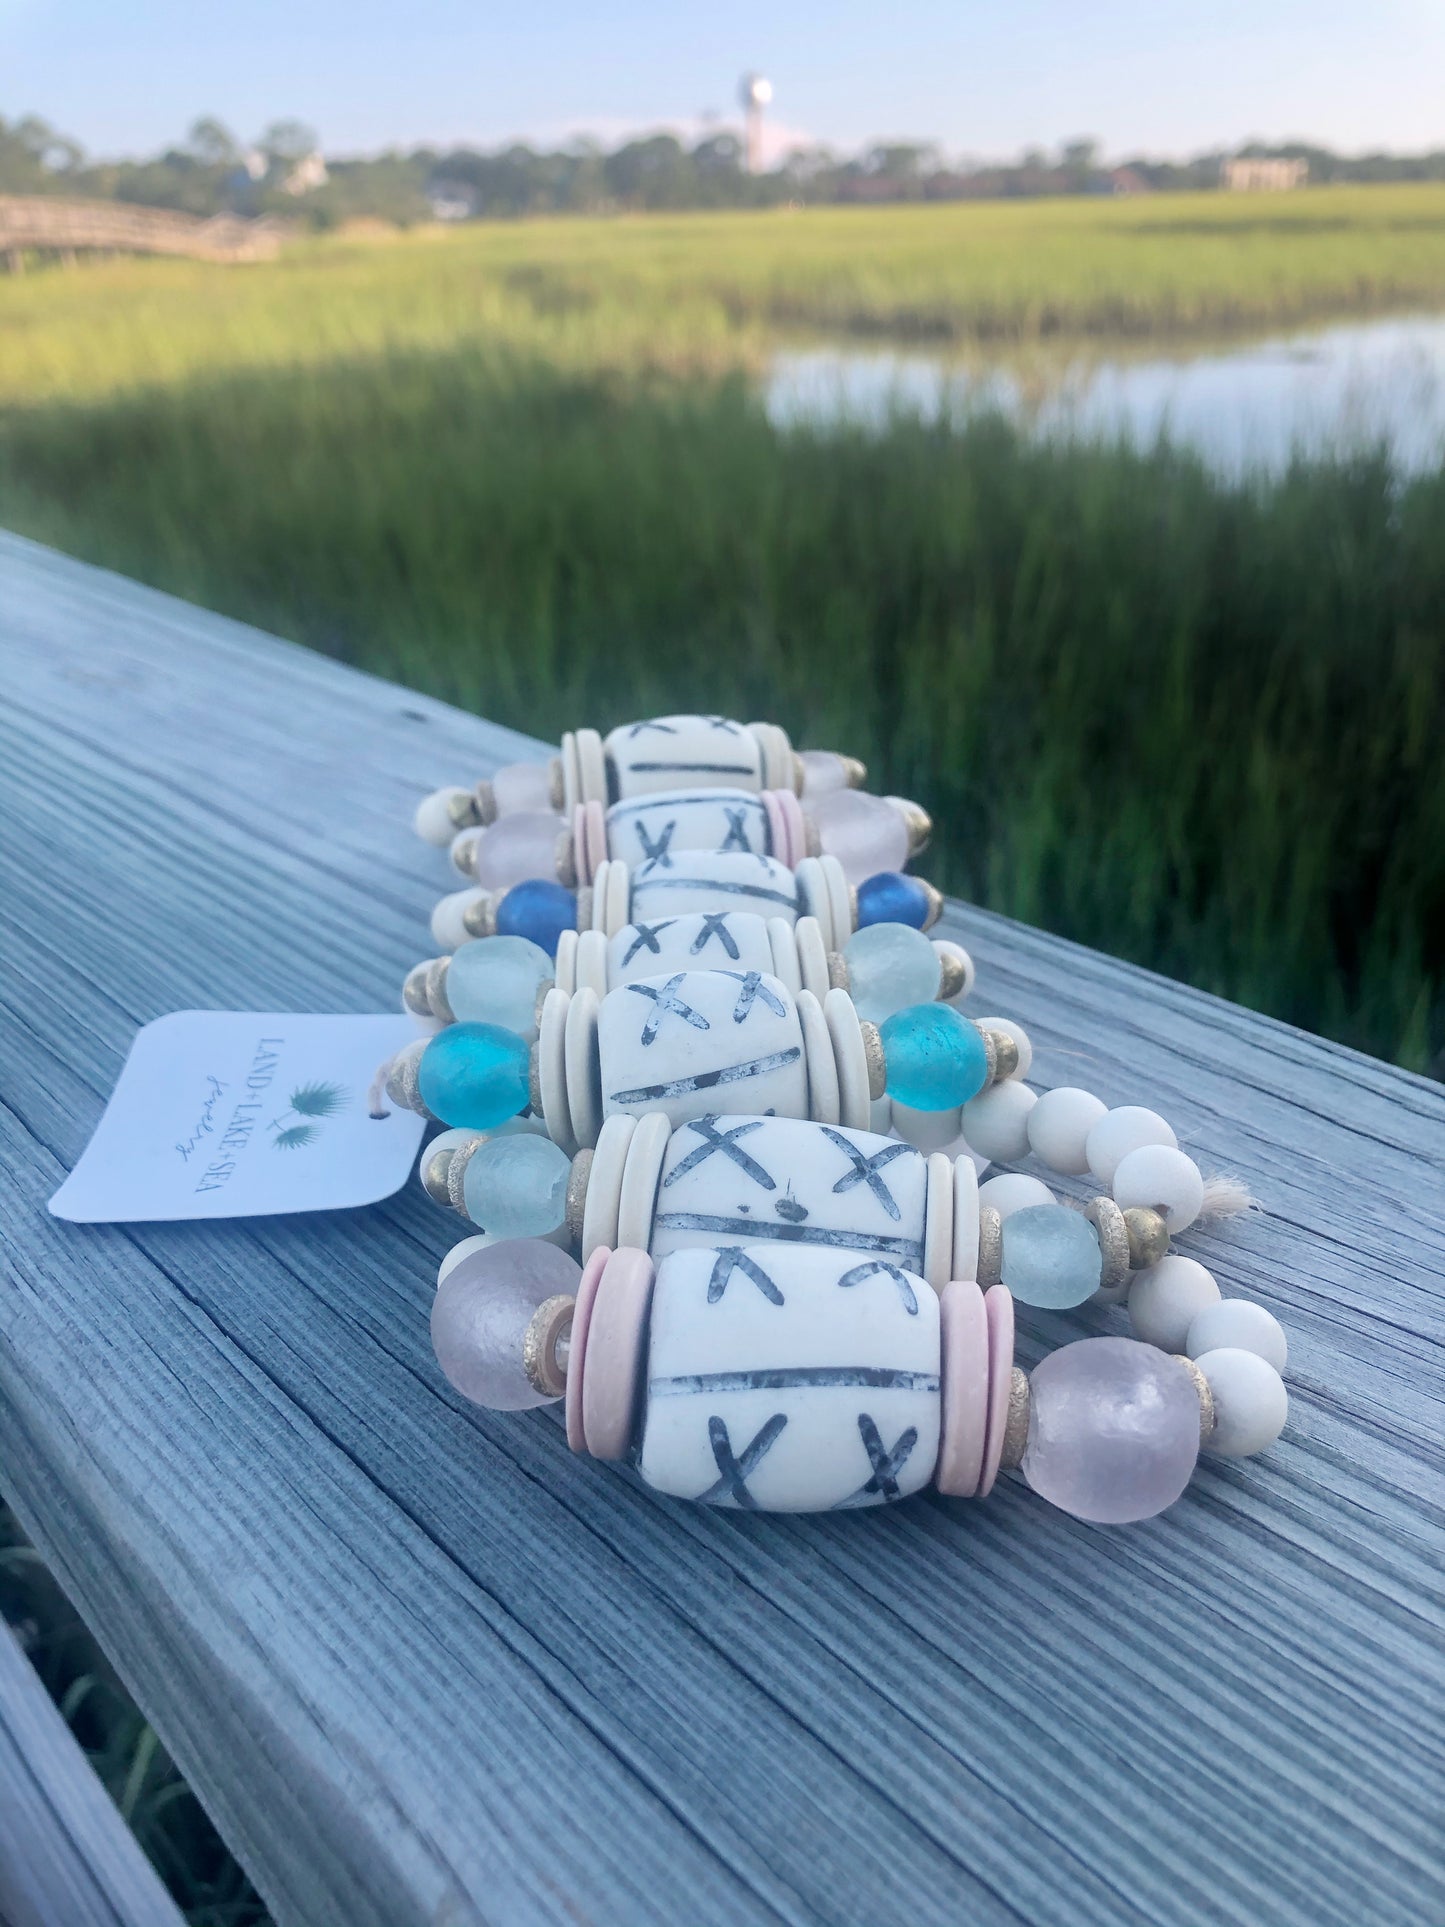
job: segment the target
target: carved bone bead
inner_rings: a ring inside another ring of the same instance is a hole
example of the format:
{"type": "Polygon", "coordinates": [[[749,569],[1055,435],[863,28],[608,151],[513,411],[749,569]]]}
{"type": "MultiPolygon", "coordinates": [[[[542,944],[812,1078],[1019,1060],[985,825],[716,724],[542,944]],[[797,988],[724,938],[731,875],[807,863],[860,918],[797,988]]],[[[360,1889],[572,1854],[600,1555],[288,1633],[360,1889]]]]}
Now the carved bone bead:
{"type": "Polygon", "coordinates": [[[613,728],[603,744],[618,798],[626,800],[651,792],[720,785],[757,792],[764,788],[762,747],[742,724],[725,718],[673,714],[613,728]]]}

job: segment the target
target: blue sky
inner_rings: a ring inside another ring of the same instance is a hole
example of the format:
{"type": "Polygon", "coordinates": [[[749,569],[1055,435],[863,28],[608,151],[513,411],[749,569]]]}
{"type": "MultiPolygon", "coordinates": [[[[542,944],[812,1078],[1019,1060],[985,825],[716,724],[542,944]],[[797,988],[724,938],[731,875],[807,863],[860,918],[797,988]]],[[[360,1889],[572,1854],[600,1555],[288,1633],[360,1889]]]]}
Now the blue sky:
{"type": "Polygon", "coordinates": [[[427,0],[232,0],[222,7],[203,0],[0,0],[0,115],[38,112],[103,156],[151,150],[179,137],[200,112],[215,113],[246,138],[282,115],[314,124],[332,154],[442,141],[557,140],[589,129],[607,140],[659,124],[691,129],[710,111],[732,120],[738,75],[755,66],[774,81],[776,134],[850,149],[882,137],[930,137],[957,154],[1001,155],[1086,134],[1110,152],[1178,153],[1251,137],[1307,136],[1344,149],[1445,147],[1445,0],[1000,0],[894,0],[733,0],[701,6],[645,0],[550,0],[542,7],[427,0]]]}

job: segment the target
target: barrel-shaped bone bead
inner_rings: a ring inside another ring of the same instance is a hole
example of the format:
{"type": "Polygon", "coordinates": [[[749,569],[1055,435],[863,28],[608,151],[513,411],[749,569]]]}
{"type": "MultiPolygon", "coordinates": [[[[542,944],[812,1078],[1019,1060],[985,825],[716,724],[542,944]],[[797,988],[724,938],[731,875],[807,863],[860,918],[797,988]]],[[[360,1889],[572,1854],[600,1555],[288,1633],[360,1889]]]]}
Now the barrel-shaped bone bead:
{"type": "Polygon", "coordinates": [[[687,970],[633,981],[609,993],[600,1006],[598,1036],[603,1115],[663,1112],[675,1126],[726,1107],[805,1118],[808,1108],[808,1085],[801,1025],[795,1001],[778,980],[762,970],[687,970]]]}
{"type": "Polygon", "coordinates": [[[652,792],[724,786],[758,792],[764,787],[762,748],[756,738],[743,724],[726,718],[682,714],[647,719],[613,729],[605,739],[604,747],[617,797],[624,800],[652,792]]]}
{"type": "Polygon", "coordinates": [[[650,1309],[647,1375],[640,1444],[640,1473],[655,1489],[687,1500],[742,1509],[810,1511],[878,1505],[904,1497],[929,1483],[938,1457],[940,1420],[940,1325],[938,1297],[919,1277],[888,1261],[846,1251],[727,1245],[674,1252],[658,1268],[650,1309]]]}
{"type": "Polygon", "coordinates": [[[766,921],[751,911],[725,910],[688,912],[662,918],[655,923],[628,924],[608,942],[608,987],[673,971],[718,968],[774,972],[773,954],[766,921]]]}
{"type": "Polygon", "coordinates": [[[774,850],[769,813],[761,795],[733,788],[666,791],[616,802],[607,812],[607,855],[634,865],[676,857],[685,852],[729,852],[786,857],[786,851],[774,850]]]}
{"type": "Polygon", "coordinates": [[[764,917],[784,916],[791,925],[801,913],[799,887],[793,871],[774,858],[738,851],[712,852],[683,852],[667,861],[649,860],[631,870],[627,920],[635,924],[650,923],[685,913],[729,909],[752,912],[764,917]]]}

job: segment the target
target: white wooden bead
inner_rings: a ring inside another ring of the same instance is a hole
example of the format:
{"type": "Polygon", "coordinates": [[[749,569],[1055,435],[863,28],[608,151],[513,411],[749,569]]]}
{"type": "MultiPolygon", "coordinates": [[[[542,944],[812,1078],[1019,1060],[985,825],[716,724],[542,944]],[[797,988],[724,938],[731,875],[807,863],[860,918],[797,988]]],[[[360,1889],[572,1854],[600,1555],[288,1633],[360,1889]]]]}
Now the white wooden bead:
{"type": "MultiPolygon", "coordinates": [[[[800,1117],[808,1115],[808,1077],[799,1004],[776,978],[760,972],[693,970],[632,982],[610,992],[599,1011],[599,1041],[604,1113],[665,1111],[674,1125],[725,1109],[800,1117]]],[[[834,1084],[836,1077],[822,1012],[813,1004],[834,1084]]]]}
{"type": "Polygon", "coordinates": [[[594,1251],[603,1245],[612,1250],[617,1247],[622,1188],[628,1152],[637,1127],[637,1120],[628,1115],[618,1114],[605,1120],[596,1143],[584,1204],[580,1258],[584,1266],[594,1251]]]}
{"type": "Polygon", "coordinates": [[[951,958],[957,962],[963,973],[962,987],[947,1001],[956,1006],[962,1003],[970,994],[976,981],[976,967],[970,954],[958,943],[949,939],[934,938],[932,942],[936,951],[951,958]]]}
{"type": "Polygon", "coordinates": [[[728,719],[683,714],[654,718],[613,729],[605,740],[605,751],[616,779],[618,797],[626,800],[653,792],[724,786],[755,792],[763,789],[761,744],[744,726],[728,719]]]}
{"type": "Polygon", "coordinates": [[[979,1187],[976,1167],[969,1155],[954,1158],[954,1207],[952,1280],[973,1281],[977,1279],[979,1234],[979,1187]]]}
{"type": "Polygon", "coordinates": [[[1203,1353],[1195,1361],[1209,1384],[1214,1404],[1215,1424],[1211,1436],[1205,1441],[1206,1449],[1231,1457],[1249,1456],[1263,1451],[1277,1439],[1287,1420],[1289,1403],[1287,1391],[1276,1369],[1254,1353],[1236,1348],[1220,1348],[1203,1353]]]}
{"type": "Polygon", "coordinates": [[[659,1182],[671,1133],[667,1118],[659,1112],[651,1112],[638,1120],[626,1155],[618,1211],[617,1248],[649,1249],[659,1182]]]}
{"type": "MultiPolygon", "coordinates": [[[[773,951],[766,922],[753,912],[726,909],[721,911],[687,912],[652,923],[626,923],[607,943],[607,989],[681,970],[718,969],[745,972],[753,969],[774,975],[773,951]]],[[[791,944],[791,930],[783,923],[783,933],[791,944]]]]}
{"type": "Polygon", "coordinates": [[[793,872],[775,858],[732,852],[684,852],[668,863],[646,863],[632,871],[630,904],[615,928],[626,922],[651,924],[689,912],[713,912],[724,909],[752,912],[764,917],[781,916],[792,925],[800,912],[798,885],[793,872]]]}
{"type": "Polygon", "coordinates": [[[992,1206],[1002,1220],[1017,1211],[1037,1206],[1054,1204],[1057,1200],[1046,1184],[1031,1175],[1020,1173],[1004,1173],[989,1179],[979,1187],[979,1199],[982,1204],[992,1206]]]}
{"type": "Polygon", "coordinates": [[[891,1126],[898,1136],[926,1153],[941,1149],[953,1142],[960,1130],[960,1115],[957,1109],[938,1112],[918,1110],[891,1099],[891,1126]]]}
{"type": "Polygon", "coordinates": [[[695,1501],[756,1509],[796,1512],[865,1506],[906,1496],[929,1483],[937,1461],[940,1419],[940,1317],[938,1297],[917,1274],[846,1251],[756,1245],[675,1252],[658,1266],[649,1319],[646,1393],[639,1463],[642,1478],[660,1491],[695,1501]],[[720,1474],[719,1444],[725,1444],[734,1472],[720,1474]],[[878,1454],[885,1456],[887,1477],[878,1476],[878,1454]]]}
{"type": "Polygon", "coordinates": [[[1100,1099],[1085,1090],[1074,1087],[1059,1087],[1041,1094],[1028,1119],[1029,1144],[1034,1155],[1056,1172],[1068,1175],[1082,1175],[1090,1169],[1085,1145],[1092,1126],[1106,1115],[1106,1107],[1100,1099]]]}
{"type": "Polygon", "coordinates": [[[802,1030],[806,1052],[808,1096],[805,1114],[821,1123],[836,1125],[841,1121],[838,1077],[831,1039],[821,1005],[813,995],[805,989],[796,998],[796,1007],[802,1030]]]}
{"type": "Polygon", "coordinates": [[[766,928],[772,959],[771,970],[795,997],[802,986],[797,946],[793,933],[794,926],[790,926],[786,919],[774,917],[767,919],[766,928]]]}
{"type": "Polygon", "coordinates": [[[1019,1061],[1016,1069],[1009,1073],[1010,1080],[1023,1080],[1027,1076],[1033,1060],[1033,1050],[1031,1042],[1024,1028],[1014,1020],[996,1016],[983,1016],[975,1019],[981,1030],[991,1029],[1001,1031],[1012,1039],[1017,1049],[1019,1061]]]}
{"type": "Polygon", "coordinates": [[[1216,1281],[1201,1263],[1172,1252],[1155,1265],[1133,1275],[1128,1294],[1128,1311],[1136,1337],[1173,1354],[1182,1353],[1193,1320],[1203,1309],[1218,1302],[1220,1294],[1216,1281]]]}
{"type": "Polygon", "coordinates": [[[926,1159],[927,1181],[924,1257],[922,1275],[935,1290],[941,1292],[953,1275],[954,1170],[952,1160],[942,1153],[933,1153],[926,1159]]]}
{"type": "Polygon", "coordinates": [[[450,845],[459,828],[452,807],[455,803],[469,801],[472,793],[458,786],[450,786],[438,790],[425,797],[416,809],[413,821],[416,834],[433,847],[444,848],[450,845]]]}
{"type": "Polygon", "coordinates": [[[449,952],[456,950],[463,943],[471,940],[473,933],[466,927],[463,914],[490,894],[479,888],[471,887],[444,895],[433,908],[430,921],[432,936],[439,949],[449,952]]]}
{"type": "Polygon", "coordinates": [[[1288,1342],[1284,1328],[1265,1307],[1244,1299],[1222,1299],[1203,1307],[1191,1322],[1183,1348],[1186,1354],[1196,1360],[1205,1352],[1225,1348],[1251,1352],[1264,1360],[1277,1372],[1283,1373],[1288,1360],[1288,1342]]]}
{"type": "Polygon", "coordinates": [[[572,997],[568,1008],[564,1033],[564,1051],[568,1109],[574,1139],[581,1149],[595,1146],[602,1122],[600,1099],[597,1041],[597,1025],[600,1000],[592,989],[583,986],[572,997]]]}
{"type": "Polygon", "coordinates": [[[1112,1182],[1113,1197],[1120,1208],[1145,1207],[1161,1212],[1171,1234],[1180,1233],[1196,1220],[1202,1208],[1204,1195],[1203,1179],[1196,1164],[1184,1152],[1166,1145],[1145,1145],[1119,1160],[1112,1182]]]}
{"type": "Polygon", "coordinates": [[[571,997],[556,987],[544,999],[538,1038],[538,1061],[543,1113],[549,1135],[570,1157],[578,1147],[573,1134],[567,1096],[565,1033],[571,997]]]}
{"type": "Polygon", "coordinates": [[[1086,1143],[1086,1153],[1089,1170],[1102,1186],[1111,1186],[1116,1170],[1123,1158],[1133,1151],[1146,1145],[1165,1145],[1177,1148],[1177,1137],[1167,1122],[1151,1110],[1136,1106],[1125,1106],[1109,1110],[1090,1127],[1086,1143]]]}
{"type": "Polygon", "coordinates": [[[871,1122],[871,1103],[866,1053],[857,1012],[846,992],[836,988],[827,991],[821,1002],[832,1046],[839,1091],[839,1114],[842,1125],[854,1130],[867,1131],[871,1122]]]}
{"type": "Polygon", "coordinates": [[[802,986],[822,1003],[830,987],[827,951],[823,943],[820,925],[814,916],[799,917],[793,931],[796,947],[798,968],[802,986]]]}
{"type": "Polygon", "coordinates": [[[577,962],[581,936],[590,933],[580,933],[576,930],[563,930],[559,935],[555,963],[554,981],[556,986],[570,993],[577,988],[577,962]]]}
{"type": "Polygon", "coordinates": [[[608,855],[635,865],[684,852],[736,850],[771,855],[768,811],[758,794],[735,789],[714,787],[688,791],[670,791],[613,803],[606,814],[608,855]]]}
{"type": "Polygon", "coordinates": [[[853,1250],[861,1257],[878,1257],[920,1274],[924,1269],[927,1170],[922,1154],[891,1139],[796,1119],[727,1115],[690,1121],[673,1132],[665,1150],[648,1248],[657,1261],[674,1250],[762,1241],[853,1250]]]}
{"type": "Polygon", "coordinates": [[[601,931],[592,929],[579,934],[575,944],[574,990],[589,989],[600,999],[611,986],[609,968],[609,954],[612,947],[601,931]]]}
{"type": "Polygon", "coordinates": [[[961,1117],[962,1133],[974,1150],[991,1161],[1008,1163],[1020,1161],[1028,1151],[1028,1119],[1037,1101],[1036,1094],[1022,1083],[1010,1080],[991,1087],[963,1106],[961,1117]]]}

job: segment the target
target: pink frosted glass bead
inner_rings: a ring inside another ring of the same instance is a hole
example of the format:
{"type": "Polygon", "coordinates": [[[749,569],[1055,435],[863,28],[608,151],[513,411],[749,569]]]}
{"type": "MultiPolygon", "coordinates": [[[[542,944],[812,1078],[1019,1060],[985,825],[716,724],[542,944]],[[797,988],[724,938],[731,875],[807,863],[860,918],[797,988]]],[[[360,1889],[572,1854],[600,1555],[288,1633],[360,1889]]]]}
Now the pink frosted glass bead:
{"type": "Polygon", "coordinates": [[[439,1284],[431,1315],[431,1337],[438,1362],[451,1384],[473,1402],[498,1410],[520,1410],[552,1402],[533,1387],[522,1365],[522,1340],[534,1312],[548,1297],[576,1294],[581,1270],[569,1254],[540,1239],[514,1239],[490,1245],[461,1260],[439,1284]]]}
{"type": "Polygon", "coordinates": [[[1136,1340],[1107,1337],[1070,1343],[1049,1355],[1031,1373],[1029,1430],[1021,1470],[1029,1485],[1046,1500],[1078,1518],[1101,1523],[1128,1523],[1152,1517],[1172,1504],[1186,1487],[1199,1453],[1200,1405],[1191,1375],[1176,1359],[1136,1340]]]}
{"type": "Polygon", "coordinates": [[[910,854],[909,831],[902,815],[885,800],[862,791],[845,789],[824,794],[808,806],[824,853],[835,856],[841,863],[849,882],[856,884],[882,872],[903,870],[910,854]]]}
{"type": "Polygon", "coordinates": [[[549,811],[522,811],[503,817],[482,833],[478,844],[475,877],[478,886],[491,891],[501,891],[520,881],[536,878],[557,881],[556,863],[558,840],[566,826],[562,817],[549,811]]]}
{"type": "Polygon", "coordinates": [[[523,762],[502,767],[490,778],[498,816],[503,817],[520,811],[551,812],[551,773],[545,764],[523,762]]]}
{"type": "Polygon", "coordinates": [[[807,750],[800,753],[804,774],[802,797],[810,804],[825,795],[849,788],[849,770],[842,756],[832,751],[807,750]]]}

